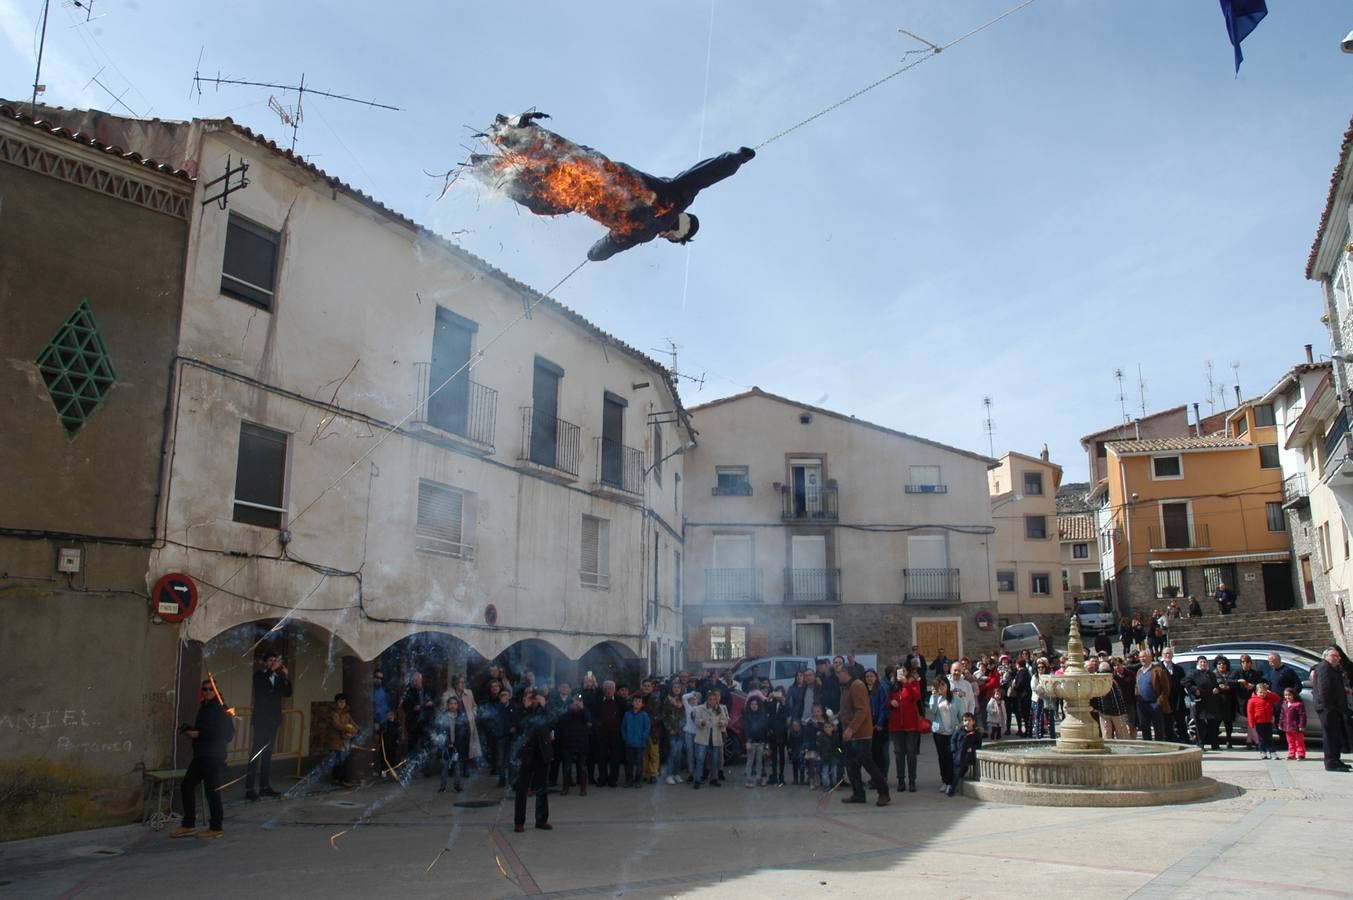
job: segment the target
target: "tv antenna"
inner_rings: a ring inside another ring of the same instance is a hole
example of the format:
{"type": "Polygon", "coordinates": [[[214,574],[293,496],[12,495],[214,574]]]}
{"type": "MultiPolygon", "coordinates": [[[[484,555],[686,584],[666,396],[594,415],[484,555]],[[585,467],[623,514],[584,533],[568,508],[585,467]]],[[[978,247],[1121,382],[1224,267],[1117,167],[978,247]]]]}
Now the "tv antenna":
{"type": "Polygon", "coordinates": [[[1140,409],[1142,418],[1146,418],[1146,396],[1147,386],[1143,378],[1141,363],[1137,363],[1138,375],[1138,379],[1137,386],[1139,391],[1140,409]]]}
{"type": "Polygon", "coordinates": [[[292,132],[290,149],[294,152],[299,128],[304,119],[304,101],[307,94],[392,111],[401,111],[399,107],[372,100],[368,100],[317,89],[306,85],[304,72],[298,84],[292,85],[223,77],[219,73],[215,76],[201,76],[200,71],[201,53],[198,66],[193,77],[193,87],[201,98],[203,84],[214,85],[218,90],[222,86],[248,86],[268,88],[284,92],[295,92],[297,101],[294,106],[285,105],[274,96],[269,97],[268,105],[279,117],[284,125],[290,127],[292,132]]]}
{"type": "Polygon", "coordinates": [[[1209,359],[1205,361],[1205,369],[1207,381],[1207,399],[1210,415],[1215,413],[1215,408],[1217,392],[1217,386],[1214,379],[1214,368],[1213,361],[1209,359]]]}
{"type": "Polygon", "coordinates": [[[678,365],[678,351],[682,348],[671,339],[667,338],[667,349],[652,348],[652,352],[659,353],[670,357],[671,363],[668,371],[673,378],[677,380],[683,379],[697,385],[697,389],[703,389],[707,373],[703,372],[698,376],[693,376],[680,371],[678,365]]]}
{"type": "Polygon", "coordinates": [[[989,456],[994,457],[994,427],[992,417],[992,397],[989,395],[985,395],[982,400],[985,413],[984,428],[988,441],[989,449],[989,456]]]}
{"type": "Polygon", "coordinates": [[[1114,368],[1113,376],[1118,386],[1118,394],[1117,399],[1119,400],[1123,423],[1126,424],[1130,421],[1130,417],[1127,412],[1126,401],[1126,397],[1124,385],[1124,373],[1122,367],[1114,368]]]}
{"type": "Polygon", "coordinates": [[[1236,395],[1237,405],[1239,405],[1241,393],[1240,391],[1239,374],[1240,363],[1238,361],[1234,361],[1230,364],[1234,374],[1234,384],[1236,395]]]}

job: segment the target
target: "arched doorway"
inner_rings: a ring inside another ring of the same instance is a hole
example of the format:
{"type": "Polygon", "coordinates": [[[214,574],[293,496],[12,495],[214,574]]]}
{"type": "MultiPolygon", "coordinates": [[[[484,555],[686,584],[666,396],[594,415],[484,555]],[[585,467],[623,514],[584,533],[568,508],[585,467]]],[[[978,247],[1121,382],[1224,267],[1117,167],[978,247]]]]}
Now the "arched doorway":
{"type": "Polygon", "coordinates": [[[590,670],[600,682],[613,679],[618,685],[625,684],[636,689],[643,674],[642,667],[643,661],[628,647],[616,641],[606,641],[595,645],[584,654],[576,665],[580,676],[590,670]]]}
{"type": "Polygon", "coordinates": [[[548,642],[540,639],[526,639],[508,646],[490,664],[506,669],[514,685],[520,685],[528,671],[534,674],[535,685],[542,688],[556,685],[562,681],[575,682],[575,665],[563,652],[548,642]]]}

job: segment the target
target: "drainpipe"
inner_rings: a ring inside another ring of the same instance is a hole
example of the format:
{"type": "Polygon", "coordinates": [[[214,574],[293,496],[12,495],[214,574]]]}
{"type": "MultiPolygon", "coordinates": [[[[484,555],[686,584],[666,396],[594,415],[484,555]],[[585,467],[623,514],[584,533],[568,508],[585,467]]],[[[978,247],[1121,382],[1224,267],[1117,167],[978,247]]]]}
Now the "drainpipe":
{"type": "Polygon", "coordinates": [[[1125,470],[1125,465],[1120,457],[1120,476],[1123,487],[1124,495],[1125,534],[1126,540],[1127,560],[1128,564],[1127,569],[1129,576],[1133,571],[1133,556],[1132,549],[1130,496],[1127,490],[1127,486],[1125,470]]]}

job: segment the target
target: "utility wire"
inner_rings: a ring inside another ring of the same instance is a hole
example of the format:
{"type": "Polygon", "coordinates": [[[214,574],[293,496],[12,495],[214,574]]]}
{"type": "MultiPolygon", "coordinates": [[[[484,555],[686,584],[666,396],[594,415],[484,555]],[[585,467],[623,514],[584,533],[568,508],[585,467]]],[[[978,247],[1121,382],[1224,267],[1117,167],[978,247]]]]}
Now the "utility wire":
{"type": "Polygon", "coordinates": [[[907,51],[904,55],[904,65],[870,84],[756,145],[753,149],[758,150],[841,107],[898,76],[916,67],[944,51],[972,37],[1032,4],[1034,0],[1025,1],[943,46],[931,45],[931,49],[907,51]],[[909,59],[914,56],[920,58],[909,59]]]}

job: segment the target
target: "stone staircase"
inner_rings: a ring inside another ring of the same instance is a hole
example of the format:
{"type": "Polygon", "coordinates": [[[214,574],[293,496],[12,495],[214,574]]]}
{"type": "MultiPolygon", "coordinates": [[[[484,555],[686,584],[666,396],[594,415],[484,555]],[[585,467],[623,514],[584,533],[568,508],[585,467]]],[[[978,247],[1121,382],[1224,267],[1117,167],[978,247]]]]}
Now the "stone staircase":
{"type": "Polygon", "coordinates": [[[1301,609],[1226,615],[1210,614],[1198,619],[1181,619],[1170,630],[1169,639],[1172,646],[1181,650],[1187,650],[1200,644],[1241,641],[1270,641],[1286,643],[1308,648],[1318,653],[1332,641],[1332,633],[1324,610],[1318,607],[1301,609]]]}

